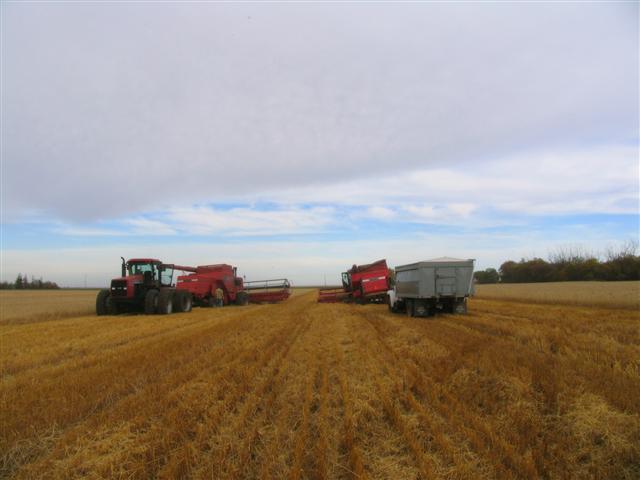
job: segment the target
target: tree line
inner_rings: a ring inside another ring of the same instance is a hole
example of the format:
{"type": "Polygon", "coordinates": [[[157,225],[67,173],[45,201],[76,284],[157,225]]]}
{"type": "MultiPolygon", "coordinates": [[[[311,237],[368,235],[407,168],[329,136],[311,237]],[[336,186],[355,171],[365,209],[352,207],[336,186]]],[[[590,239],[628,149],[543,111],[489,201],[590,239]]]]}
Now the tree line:
{"type": "Polygon", "coordinates": [[[43,281],[42,278],[37,279],[32,276],[30,282],[27,275],[18,274],[14,282],[0,282],[0,289],[14,289],[18,290],[23,289],[57,289],[61,288],[55,282],[47,281],[43,281]]]}
{"type": "Polygon", "coordinates": [[[601,258],[580,248],[568,248],[560,249],[550,255],[547,260],[541,258],[523,259],[517,262],[510,260],[503,263],[498,270],[491,268],[473,273],[477,283],[521,283],[575,281],[611,281],[640,280],[640,257],[638,253],[638,242],[632,241],[625,244],[617,250],[609,249],[601,258]]]}

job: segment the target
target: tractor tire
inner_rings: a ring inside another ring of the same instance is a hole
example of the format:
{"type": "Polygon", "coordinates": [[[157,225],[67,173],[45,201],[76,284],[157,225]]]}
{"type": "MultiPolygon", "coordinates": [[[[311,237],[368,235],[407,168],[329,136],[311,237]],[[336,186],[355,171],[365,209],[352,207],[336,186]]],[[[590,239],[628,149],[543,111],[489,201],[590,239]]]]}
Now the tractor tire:
{"type": "Polygon", "coordinates": [[[173,311],[174,294],[174,290],[166,289],[168,290],[161,290],[159,294],[158,301],[158,313],[164,315],[171,314],[173,311]]]}
{"type": "Polygon", "coordinates": [[[249,301],[249,297],[247,293],[245,292],[238,292],[236,296],[236,305],[240,306],[244,306],[248,305],[249,301]]]}
{"type": "Polygon", "coordinates": [[[118,315],[120,312],[121,314],[120,309],[117,303],[113,301],[112,297],[108,297],[106,301],[107,310],[109,315],[118,315]]]}
{"type": "Polygon", "coordinates": [[[99,291],[96,300],[96,314],[99,316],[107,315],[109,312],[107,302],[111,295],[109,289],[103,289],[99,291]]]}
{"type": "Polygon", "coordinates": [[[181,290],[175,292],[174,301],[174,312],[190,312],[192,308],[192,296],[190,292],[181,290]]]}
{"type": "Polygon", "coordinates": [[[159,292],[156,290],[150,290],[145,294],[144,313],[150,315],[157,313],[159,301],[159,292]]]}

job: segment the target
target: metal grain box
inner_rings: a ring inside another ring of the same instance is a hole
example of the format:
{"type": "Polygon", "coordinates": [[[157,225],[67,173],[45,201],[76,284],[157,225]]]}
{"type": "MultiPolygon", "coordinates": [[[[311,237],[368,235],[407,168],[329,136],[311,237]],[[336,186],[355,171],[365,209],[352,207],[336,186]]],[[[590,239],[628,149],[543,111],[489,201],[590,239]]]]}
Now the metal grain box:
{"type": "Polygon", "coordinates": [[[462,313],[466,312],[466,297],[473,295],[473,281],[474,259],[459,259],[444,257],[395,267],[395,287],[391,296],[390,307],[395,311],[405,310],[411,315],[429,315],[441,310],[462,313]]]}

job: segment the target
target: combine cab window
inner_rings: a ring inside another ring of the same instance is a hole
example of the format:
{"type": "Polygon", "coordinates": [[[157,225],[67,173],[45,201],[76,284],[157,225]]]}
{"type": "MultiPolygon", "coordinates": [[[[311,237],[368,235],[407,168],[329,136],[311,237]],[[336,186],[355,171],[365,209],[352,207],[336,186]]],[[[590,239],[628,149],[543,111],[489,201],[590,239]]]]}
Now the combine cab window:
{"type": "Polygon", "coordinates": [[[349,288],[351,285],[351,279],[349,273],[345,272],[343,272],[342,275],[342,279],[343,287],[345,288],[349,288]]]}

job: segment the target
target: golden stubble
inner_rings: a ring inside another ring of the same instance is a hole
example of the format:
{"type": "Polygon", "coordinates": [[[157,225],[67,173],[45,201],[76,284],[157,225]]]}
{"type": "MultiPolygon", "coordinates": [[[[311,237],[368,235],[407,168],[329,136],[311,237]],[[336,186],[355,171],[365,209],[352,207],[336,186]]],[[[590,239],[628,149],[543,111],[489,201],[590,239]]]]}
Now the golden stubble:
{"type": "Polygon", "coordinates": [[[390,314],[384,305],[317,304],[315,291],[300,291],[283,304],[196,310],[190,313],[167,316],[76,316],[74,303],[60,306],[59,318],[18,316],[22,321],[3,323],[1,404],[0,475],[19,478],[287,478],[291,479],[402,478],[637,478],[640,474],[640,314],[636,311],[611,308],[473,299],[467,316],[442,315],[428,320],[390,314]]]}

